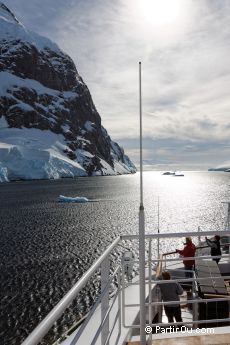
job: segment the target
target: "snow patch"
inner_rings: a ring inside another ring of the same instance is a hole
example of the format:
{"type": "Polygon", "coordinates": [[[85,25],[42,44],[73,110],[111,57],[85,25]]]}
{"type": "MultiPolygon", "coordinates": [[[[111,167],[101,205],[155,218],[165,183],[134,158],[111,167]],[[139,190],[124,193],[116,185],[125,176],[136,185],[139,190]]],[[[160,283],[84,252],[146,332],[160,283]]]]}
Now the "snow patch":
{"type": "Polygon", "coordinates": [[[16,108],[20,108],[23,112],[27,112],[34,111],[34,108],[28,104],[24,103],[25,102],[21,102],[19,103],[18,103],[14,105],[13,105],[8,109],[12,110],[16,108]]]}
{"type": "Polygon", "coordinates": [[[16,90],[20,88],[32,89],[33,90],[39,95],[43,95],[45,94],[49,95],[53,97],[57,97],[55,101],[57,102],[57,106],[60,106],[59,100],[60,101],[59,97],[69,98],[73,98],[77,96],[77,93],[69,91],[60,92],[60,91],[52,89],[49,88],[44,86],[40,83],[39,82],[32,79],[24,79],[12,74],[13,73],[5,72],[0,72],[0,96],[5,97],[9,97],[10,93],[9,90],[12,89],[16,90]]]}
{"type": "Polygon", "coordinates": [[[1,2],[0,3],[0,19],[10,22],[20,24],[20,22],[18,20],[10,10],[1,2]]]}
{"type": "MultiPolygon", "coordinates": [[[[0,119],[0,130],[3,129],[8,128],[8,124],[4,116],[3,115],[0,119]]],[[[0,135],[1,137],[1,133],[0,135]]]]}
{"type": "Polygon", "coordinates": [[[70,130],[70,126],[67,124],[63,125],[62,124],[62,128],[64,133],[68,133],[70,130]]]}
{"type": "Polygon", "coordinates": [[[6,167],[4,167],[0,162],[0,182],[6,182],[10,181],[8,179],[8,172],[6,167]]]}
{"type": "Polygon", "coordinates": [[[101,171],[94,173],[94,175],[102,175],[100,174],[107,175],[117,175],[115,171],[113,169],[105,160],[101,159],[100,158],[100,162],[102,166],[101,171]]]}
{"type": "Polygon", "coordinates": [[[86,121],[84,125],[84,128],[89,132],[93,132],[95,129],[95,124],[90,121],[86,121]]]}

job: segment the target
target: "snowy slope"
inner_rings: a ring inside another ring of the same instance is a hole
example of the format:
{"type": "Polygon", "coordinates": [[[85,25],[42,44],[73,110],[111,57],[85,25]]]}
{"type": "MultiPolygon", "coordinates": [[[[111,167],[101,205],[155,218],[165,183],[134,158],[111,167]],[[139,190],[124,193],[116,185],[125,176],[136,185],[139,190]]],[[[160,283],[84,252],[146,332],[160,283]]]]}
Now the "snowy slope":
{"type": "MultiPolygon", "coordinates": [[[[17,40],[20,46],[23,42],[32,45],[34,45],[37,49],[42,50],[46,48],[62,54],[62,53],[58,46],[53,42],[47,38],[39,35],[26,29],[18,20],[15,16],[4,4],[5,3],[0,2],[0,18],[1,22],[0,29],[0,39],[5,39],[9,44],[9,42],[17,40]]],[[[14,51],[16,51],[18,47],[14,47],[14,51]]],[[[9,49],[9,53],[13,52],[9,49]]]]}

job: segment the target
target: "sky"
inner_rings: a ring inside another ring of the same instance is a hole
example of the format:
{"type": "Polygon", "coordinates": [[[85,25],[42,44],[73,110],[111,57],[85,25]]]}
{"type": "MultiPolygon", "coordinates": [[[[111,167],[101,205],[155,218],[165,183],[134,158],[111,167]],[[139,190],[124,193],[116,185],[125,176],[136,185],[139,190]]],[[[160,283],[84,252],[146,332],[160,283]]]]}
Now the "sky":
{"type": "Polygon", "coordinates": [[[80,74],[89,88],[95,105],[110,136],[122,146],[134,163],[139,164],[139,116],[138,63],[142,61],[143,152],[144,165],[161,170],[205,170],[212,167],[230,166],[230,94],[230,0],[59,0],[7,0],[3,1],[26,27],[55,41],[59,47],[72,57],[80,74]]]}

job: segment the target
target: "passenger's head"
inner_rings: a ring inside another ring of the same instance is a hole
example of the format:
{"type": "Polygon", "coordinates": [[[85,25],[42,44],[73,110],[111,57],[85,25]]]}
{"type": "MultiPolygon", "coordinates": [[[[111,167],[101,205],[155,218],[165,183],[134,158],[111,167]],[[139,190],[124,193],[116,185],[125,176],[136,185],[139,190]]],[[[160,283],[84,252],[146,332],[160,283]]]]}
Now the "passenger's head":
{"type": "Polygon", "coordinates": [[[186,244],[192,243],[192,241],[191,237],[186,237],[185,240],[186,244]]]}
{"type": "Polygon", "coordinates": [[[167,271],[163,271],[162,274],[162,279],[165,280],[170,280],[171,278],[171,276],[169,272],[167,271]]]}
{"type": "Polygon", "coordinates": [[[216,241],[220,241],[220,236],[219,235],[215,235],[214,237],[216,241]]]}

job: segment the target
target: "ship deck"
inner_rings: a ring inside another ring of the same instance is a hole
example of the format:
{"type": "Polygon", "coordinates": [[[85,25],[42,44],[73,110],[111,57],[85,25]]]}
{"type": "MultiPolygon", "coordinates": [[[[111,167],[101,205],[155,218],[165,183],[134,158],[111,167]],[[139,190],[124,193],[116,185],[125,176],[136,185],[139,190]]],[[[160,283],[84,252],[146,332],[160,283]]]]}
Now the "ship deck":
{"type": "MultiPolygon", "coordinates": [[[[230,332],[228,327],[227,326],[228,330],[224,330],[220,329],[216,330],[215,328],[215,334],[203,335],[184,336],[180,335],[174,335],[170,337],[165,336],[164,334],[164,339],[154,339],[151,344],[152,345],[229,345],[230,343],[230,332]],[[226,331],[226,333],[218,333],[221,331],[223,332],[226,331]]],[[[132,341],[127,343],[127,345],[140,345],[140,341],[132,341]]]]}

